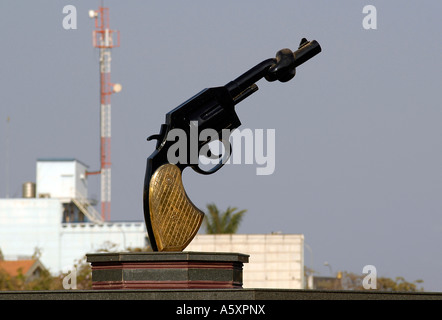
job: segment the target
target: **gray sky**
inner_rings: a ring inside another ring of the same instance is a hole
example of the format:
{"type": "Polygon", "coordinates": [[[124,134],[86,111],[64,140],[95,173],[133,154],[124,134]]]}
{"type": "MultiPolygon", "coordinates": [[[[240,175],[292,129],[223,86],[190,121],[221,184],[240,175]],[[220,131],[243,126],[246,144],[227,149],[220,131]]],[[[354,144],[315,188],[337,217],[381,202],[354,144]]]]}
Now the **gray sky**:
{"type": "MultiPolygon", "coordinates": [[[[427,291],[442,291],[442,214],[442,170],[441,21],[442,3],[438,1],[318,1],[114,1],[106,0],[103,4],[110,8],[111,27],[121,32],[121,47],[112,50],[112,82],[122,83],[123,91],[112,96],[112,220],[143,220],[142,193],[146,158],[154,151],[155,143],[145,141],[147,136],[157,133],[166,113],[204,88],[223,85],[263,60],[273,57],[280,48],[296,49],[301,38],[315,39],[322,45],[323,52],[297,69],[297,77],[287,83],[258,82],[259,91],[238,105],[237,111],[244,128],[276,130],[276,171],[270,176],[256,176],[256,165],[228,165],[212,176],[202,176],[189,169],[183,171],[184,184],[190,198],[202,210],[212,201],[221,209],[233,206],[248,210],[239,233],[302,233],[313,254],[306,250],[305,263],[323,276],[331,273],[323,262],[328,261],[333,272],[344,270],[360,274],[365,265],[374,265],[379,276],[393,277],[402,276],[408,281],[423,279],[427,291]],[[365,30],[362,25],[364,5],[374,5],[377,10],[377,30],[365,30]]],[[[22,182],[35,181],[36,159],[52,157],[73,157],[87,164],[93,171],[99,169],[99,93],[98,50],[92,47],[93,20],[88,17],[88,10],[98,8],[100,1],[21,1],[0,1],[0,146],[0,197],[20,197],[22,182]],[[63,6],[71,4],[77,8],[77,30],[63,29],[63,6]]],[[[89,195],[98,199],[100,193],[98,176],[90,176],[89,195]]]]}

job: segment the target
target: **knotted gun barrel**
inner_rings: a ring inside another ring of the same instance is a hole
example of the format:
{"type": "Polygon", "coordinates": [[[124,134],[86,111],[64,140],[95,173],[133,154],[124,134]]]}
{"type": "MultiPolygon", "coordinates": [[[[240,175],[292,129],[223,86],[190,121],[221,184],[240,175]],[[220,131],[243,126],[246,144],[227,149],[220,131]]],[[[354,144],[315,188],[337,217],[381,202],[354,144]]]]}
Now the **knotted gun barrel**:
{"type": "Polygon", "coordinates": [[[297,50],[293,52],[289,49],[283,49],[277,52],[276,57],[265,60],[224,86],[204,89],[193,97],[166,114],[166,121],[161,126],[159,134],[150,136],[148,140],[157,140],[156,150],[147,158],[147,162],[143,193],[143,207],[146,225],[152,249],[156,251],[182,251],[192,241],[200,227],[205,214],[193,204],[185,192],[182,181],[182,172],[185,168],[190,167],[200,174],[212,174],[219,170],[230,156],[231,148],[229,140],[225,135],[226,130],[230,133],[241,125],[234,106],[258,90],[256,82],[263,78],[269,81],[287,82],[295,76],[297,67],[321,52],[321,48],[317,40],[307,41],[304,37],[297,50]],[[217,165],[208,171],[199,167],[198,159],[200,154],[221,159],[217,165]],[[222,142],[226,150],[225,155],[213,156],[207,144],[217,139],[222,142]],[[212,134],[201,139],[201,133],[207,128],[212,134]]]}
{"type": "Polygon", "coordinates": [[[321,48],[319,44],[316,40],[308,41],[304,37],[300,43],[298,50],[293,52],[289,49],[281,49],[276,54],[276,58],[271,58],[263,61],[234,80],[228,83],[226,87],[232,96],[236,96],[251,86],[264,77],[268,81],[272,82],[278,80],[281,82],[286,82],[290,80],[295,76],[297,67],[321,52],[321,48]]]}

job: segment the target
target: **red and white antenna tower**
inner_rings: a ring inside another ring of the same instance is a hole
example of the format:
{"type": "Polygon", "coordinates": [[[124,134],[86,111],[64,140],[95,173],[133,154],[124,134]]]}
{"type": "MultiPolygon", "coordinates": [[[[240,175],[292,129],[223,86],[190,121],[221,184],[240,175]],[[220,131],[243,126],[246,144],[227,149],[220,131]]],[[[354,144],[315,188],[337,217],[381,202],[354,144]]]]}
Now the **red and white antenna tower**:
{"type": "Polygon", "coordinates": [[[104,221],[110,221],[111,205],[111,98],[111,94],[121,91],[121,85],[111,83],[111,49],[120,45],[120,36],[119,31],[109,29],[109,9],[104,7],[99,7],[98,10],[89,10],[89,16],[95,19],[95,29],[93,32],[93,46],[99,49],[100,90],[100,141],[101,167],[100,171],[92,172],[88,172],[88,174],[101,174],[101,216],[104,221]]]}

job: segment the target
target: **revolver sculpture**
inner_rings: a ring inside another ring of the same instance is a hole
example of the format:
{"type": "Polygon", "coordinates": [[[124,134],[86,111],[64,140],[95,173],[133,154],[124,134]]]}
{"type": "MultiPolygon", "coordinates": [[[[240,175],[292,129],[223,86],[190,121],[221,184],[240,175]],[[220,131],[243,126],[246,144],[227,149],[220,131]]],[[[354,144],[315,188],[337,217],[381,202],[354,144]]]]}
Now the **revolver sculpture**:
{"type": "Polygon", "coordinates": [[[149,137],[148,141],[153,139],[157,140],[156,149],[148,158],[143,191],[143,207],[145,220],[149,238],[153,251],[182,251],[192,241],[199,229],[205,214],[195,206],[188,197],[184,189],[182,181],[182,172],[186,167],[190,167],[200,174],[213,174],[224,165],[226,157],[216,156],[222,160],[210,170],[204,170],[199,167],[198,158],[200,153],[204,152],[208,157],[213,158],[208,145],[212,139],[195,139],[204,129],[211,129],[216,131],[227,152],[227,159],[230,155],[230,144],[224,133],[226,129],[232,131],[241,125],[234,106],[258,90],[256,82],[264,77],[268,81],[287,82],[295,76],[296,67],[310,59],[321,51],[320,44],[316,40],[308,41],[303,37],[297,50],[293,52],[289,49],[283,49],[277,52],[276,57],[265,60],[224,86],[205,89],[166,114],[165,123],[161,125],[160,133],[149,137]],[[169,161],[175,154],[172,147],[176,141],[169,136],[173,129],[180,129],[187,136],[187,151],[182,154],[178,160],[169,161]]]}

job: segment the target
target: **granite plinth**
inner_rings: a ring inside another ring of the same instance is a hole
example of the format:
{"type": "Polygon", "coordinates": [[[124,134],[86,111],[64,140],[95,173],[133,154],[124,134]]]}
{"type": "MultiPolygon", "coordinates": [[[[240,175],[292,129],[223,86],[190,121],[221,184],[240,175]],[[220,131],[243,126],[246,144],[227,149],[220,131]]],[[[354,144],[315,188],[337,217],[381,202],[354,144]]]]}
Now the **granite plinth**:
{"type": "MultiPolygon", "coordinates": [[[[395,301],[402,300],[437,300],[442,301],[442,292],[398,292],[371,290],[356,291],[352,290],[313,290],[291,289],[249,288],[244,288],[240,290],[234,289],[153,289],[101,290],[53,290],[39,291],[35,290],[29,291],[0,291],[0,301],[16,301],[20,303],[24,300],[46,300],[52,302],[62,300],[69,301],[82,300],[89,301],[100,300],[116,302],[131,301],[137,300],[158,302],[159,300],[168,301],[204,301],[208,300],[225,302],[230,301],[288,301],[290,307],[293,312],[293,305],[292,301],[309,301],[340,300],[344,301],[357,300],[375,301],[386,300],[391,300],[395,301]]],[[[399,311],[400,308],[390,308],[395,311],[399,311]]],[[[329,308],[326,308],[327,312],[331,312],[329,308]]],[[[4,308],[10,308],[10,304],[4,308]]],[[[31,309],[34,313],[36,309],[31,309]]],[[[354,313],[350,314],[354,317],[354,313]]]]}
{"type": "Polygon", "coordinates": [[[109,289],[241,289],[243,282],[243,264],[248,262],[249,256],[241,253],[187,252],[119,252],[115,253],[101,253],[87,254],[87,261],[91,263],[92,273],[92,289],[98,290],[109,289]]]}

